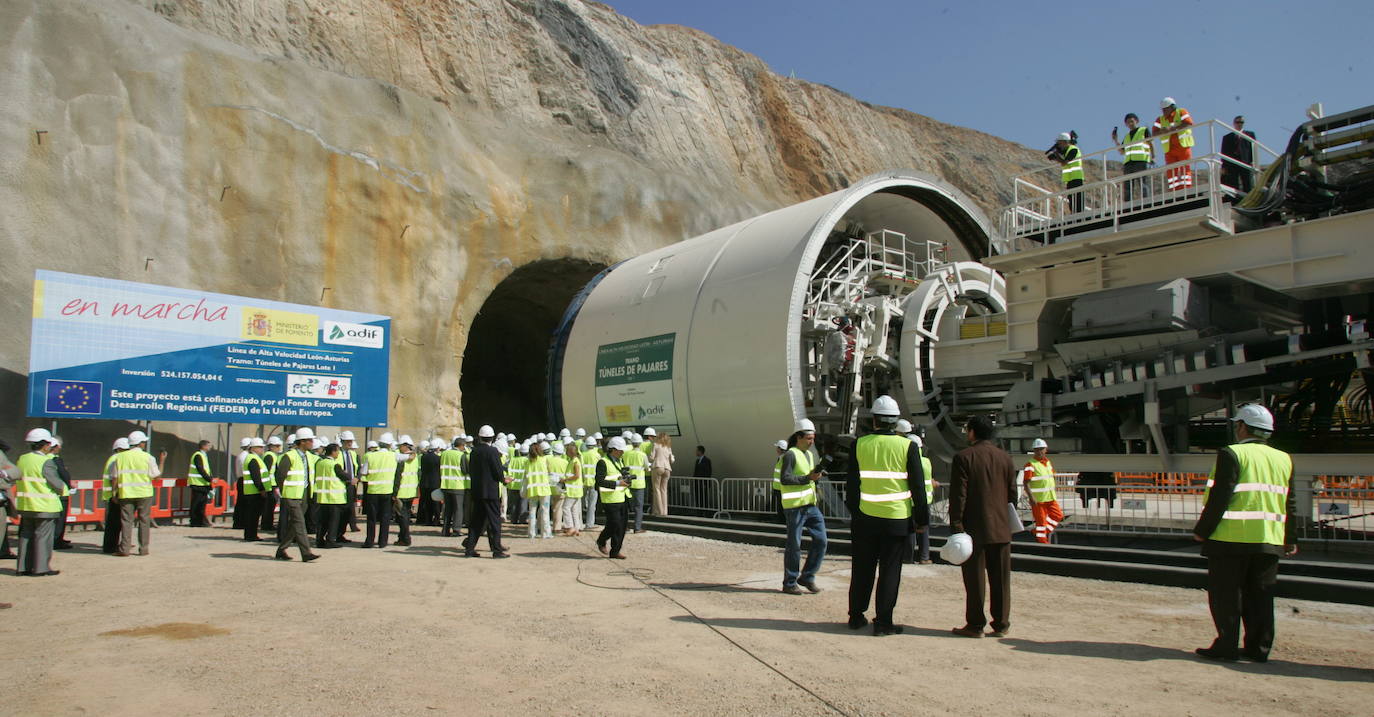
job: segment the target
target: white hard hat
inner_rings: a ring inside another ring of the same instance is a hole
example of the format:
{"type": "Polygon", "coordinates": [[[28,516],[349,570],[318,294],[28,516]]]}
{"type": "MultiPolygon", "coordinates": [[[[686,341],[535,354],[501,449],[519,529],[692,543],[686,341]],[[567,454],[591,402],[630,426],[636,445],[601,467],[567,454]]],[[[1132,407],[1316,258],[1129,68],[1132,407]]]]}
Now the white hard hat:
{"type": "Polygon", "coordinates": [[[1043,448],[1048,448],[1048,444],[1045,440],[1041,438],[1036,438],[1031,445],[1032,450],[1043,448]]]}
{"type": "Polygon", "coordinates": [[[62,439],[58,436],[54,435],[51,439],[52,444],[55,446],[60,446],[63,444],[62,439]]]}
{"type": "Polygon", "coordinates": [[[297,434],[293,432],[288,435],[286,439],[286,443],[293,444],[297,441],[297,434]]]}
{"type": "Polygon", "coordinates": [[[954,565],[961,565],[971,557],[973,550],[973,541],[967,533],[957,533],[948,537],[940,552],[940,557],[945,561],[954,565]]]}
{"type": "Polygon", "coordinates": [[[118,450],[127,450],[130,446],[128,439],[125,437],[119,437],[113,443],[113,449],[118,450]]]}
{"type": "Polygon", "coordinates": [[[372,449],[380,447],[378,442],[374,440],[369,440],[367,443],[367,448],[372,449]]]}
{"type": "Polygon", "coordinates": [[[424,451],[429,449],[430,445],[430,441],[426,439],[422,439],[420,443],[420,450],[424,451]]]}
{"type": "Polygon", "coordinates": [[[409,435],[403,434],[399,439],[399,443],[403,445],[409,445],[414,446],[413,440],[409,435]]]}
{"type": "Polygon", "coordinates": [[[552,446],[552,452],[556,455],[565,455],[566,452],[563,443],[555,442],[552,446]]]}
{"type": "Polygon", "coordinates": [[[588,436],[584,441],[584,447],[589,448],[594,448],[596,444],[594,439],[588,436]]]}
{"type": "Polygon", "coordinates": [[[781,439],[774,443],[775,447],[780,450],[787,450],[787,441],[781,439]]]}
{"type": "Polygon", "coordinates": [[[530,444],[527,442],[520,444],[519,449],[520,453],[524,454],[528,454],[530,450],[530,444]]]}
{"type": "MultiPolygon", "coordinates": [[[[257,437],[249,438],[249,447],[264,447],[264,442],[261,438],[257,437]]],[[[279,439],[277,442],[280,443],[279,439]]]]}
{"type": "Polygon", "coordinates": [[[626,429],[621,432],[621,437],[628,441],[633,437],[634,433],[631,429],[626,429]]]}
{"type": "Polygon", "coordinates": [[[550,448],[550,444],[546,441],[541,440],[538,445],[541,451],[545,452],[545,453],[549,452],[550,448]]]}
{"type": "Polygon", "coordinates": [[[631,443],[637,445],[641,444],[645,441],[642,435],[638,433],[634,433],[631,437],[631,443]]]}
{"type": "Polygon", "coordinates": [[[354,435],[351,431],[345,430],[339,435],[340,442],[347,441],[352,441],[356,440],[354,435]]]}
{"type": "Polygon", "coordinates": [[[321,449],[328,445],[329,442],[324,438],[317,437],[312,439],[311,446],[311,450],[321,449]]]}
{"type": "Polygon", "coordinates": [[[316,437],[312,429],[308,428],[299,428],[295,434],[295,440],[312,439],[316,437]]]}
{"type": "Polygon", "coordinates": [[[495,434],[494,429],[489,425],[482,425],[479,430],[478,436],[482,438],[494,438],[495,434]]]}
{"type": "Polygon", "coordinates": [[[609,439],[607,446],[608,450],[626,450],[626,443],[624,438],[620,436],[616,436],[609,439]]]}
{"type": "Polygon", "coordinates": [[[1171,97],[1164,97],[1160,102],[1160,108],[1165,109],[1176,104],[1175,99],[1171,97]]]}
{"type": "Polygon", "coordinates": [[[797,423],[796,430],[798,432],[806,432],[815,433],[816,431],[814,424],[810,419],[803,418],[797,423]]]}
{"type": "Polygon", "coordinates": [[[509,448],[509,444],[503,438],[493,441],[493,447],[501,453],[506,453],[509,448]]]}
{"type": "Polygon", "coordinates": [[[593,439],[599,441],[603,439],[604,438],[602,433],[598,431],[593,434],[593,439]]]}
{"type": "Polygon", "coordinates": [[[566,427],[559,432],[559,437],[568,437],[572,435],[572,431],[566,427]]]}
{"type": "Polygon", "coordinates": [[[587,435],[585,428],[577,428],[574,434],[577,438],[585,438],[587,435]]]}
{"type": "Polygon", "coordinates": [[[131,446],[140,444],[148,441],[148,437],[142,430],[134,430],[128,437],[131,446]]]}
{"type": "Polygon", "coordinates": [[[1246,404],[1239,409],[1231,421],[1236,422],[1243,422],[1248,426],[1261,430],[1272,432],[1274,428],[1274,422],[1272,414],[1263,406],[1256,404],[1246,404]]]}
{"type": "Polygon", "coordinates": [[[919,447],[923,447],[923,441],[920,436],[914,433],[906,434],[906,438],[914,443],[919,447]]]}
{"type": "Polygon", "coordinates": [[[576,440],[571,436],[567,436],[562,439],[561,443],[565,445],[571,444],[575,444],[576,440]]]}
{"type": "Polygon", "coordinates": [[[657,431],[652,427],[647,427],[644,432],[643,435],[647,437],[653,437],[657,435],[657,431]]]}
{"type": "Polygon", "coordinates": [[[252,439],[251,437],[243,437],[240,443],[240,447],[243,448],[249,447],[252,439]]]}
{"type": "Polygon", "coordinates": [[[871,413],[876,416],[900,416],[900,410],[895,399],[887,395],[882,395],[876,398],[871,409],[871,413]]]}
{"type": "Polygon", "coordinates": [[[394,435],[390,432],[385,432],[379,437],[378,441],[382,444],[386,444],[389,445],[394,443],[395,441],[394,435]]]}
{"type": "MultiPolygon", "coordinates": [[[[267,440],[267,444],[272,445],[282,445],[283,441],[281,437],[274,435],[267,440]]],[[[262,439],[258,439],[248,439],[251,440],[256,440],[260,441],[262,439]]]]}
{"type": "Polygon", "coordinates": [[[1069,142],[1072,141],[1072,136],[1068,133],[1061,133],[1057,136],[1057,140],[1069,142]]]}
{"type": "Polygon", "coordinates": [[[906,419],[900,419],[896,422],[895,431],[899,434],[908,434],[912,432],[912,424],[906,419]]]}

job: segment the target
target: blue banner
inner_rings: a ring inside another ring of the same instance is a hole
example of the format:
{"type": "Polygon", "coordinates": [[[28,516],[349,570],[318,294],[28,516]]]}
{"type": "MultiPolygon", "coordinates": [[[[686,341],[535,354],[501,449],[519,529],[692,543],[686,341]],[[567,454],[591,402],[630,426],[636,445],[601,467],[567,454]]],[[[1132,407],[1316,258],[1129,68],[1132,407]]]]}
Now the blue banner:
{"type": "Polygon", "coordinates": [[[35,276],[28,405],[29,416],[101,418],[135,420],[355,426],[387,425],[390,317],[39,270],[35,276]]]}

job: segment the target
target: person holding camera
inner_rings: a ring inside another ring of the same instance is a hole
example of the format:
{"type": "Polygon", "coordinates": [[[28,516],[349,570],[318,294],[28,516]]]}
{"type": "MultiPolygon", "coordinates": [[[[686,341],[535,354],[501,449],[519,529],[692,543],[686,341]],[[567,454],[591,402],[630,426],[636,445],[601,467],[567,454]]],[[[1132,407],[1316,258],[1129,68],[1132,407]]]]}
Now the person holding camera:
{"type": "Polygon", "coordinates": [[[624,437],[616,436],[609,439],[605,455],[596,463],[595,482],[605,518],[605,527],[597,538],[597,547],[602,554],[614,559],[625,559],[622,550],[628,519],[627,494],[632,478],[629,468],[621,462],[627,448],[624,437]]]}
{"type": "MultiPolygon", "coordinates": [[[[1118,145],[1118,152],[1122,155],[1123,167],[1123,176],[1146,171],[1153,160],[1153,146],[1150,140],[1150,129],[1140,126],[1138,116],[1134,113],[1127,113],[1123,118],[1127,128],[1124,143],[1119,139],[1117,127],[1113,128],[1111,136],[1113,143],[1118,145]]],[[[1142,199],[1151,195],[1149,181],[1138,179],[1124,182],[1122,186],[1122,199],[1129,202],[1135,194],[1142,199]]]]}
{"type": "Polygon", "coordinates": [[[782,591],[787,594],[800,595],[803,587],[813,594],[821,591],[814,581],[826,552],[828,542],[824,518],[817,506],[816,484],[826,473],[818,467],[812,448],[815,438],[815,426],[809,419],[802,419],[789,440],[789,449],[781,455],[779,470],[780,496],[787,527],[787,534],[784,553],[784,577],[782,591]],[[801,533],[803,528],[807,529],[811,539],[805,566],[801,566],[801,533]]]}
{"type": "MultiPolygon", "coordinates": [[[[1057,162],[1061,165],[1061,181],[1066,191],[1082,186],[1084,182],[1084,173],[1082,164],[1081,153],[1077,145],[1077,133],[1072,131],[1067,133],[1061,133],[1056,140],[1055,144],[1046,153],[1047,158],[1057,162]]],[[[1074,192],[1068,196],[1072,213],[1077,213],[1083,210],[1083,192],[1074,192]]]]}

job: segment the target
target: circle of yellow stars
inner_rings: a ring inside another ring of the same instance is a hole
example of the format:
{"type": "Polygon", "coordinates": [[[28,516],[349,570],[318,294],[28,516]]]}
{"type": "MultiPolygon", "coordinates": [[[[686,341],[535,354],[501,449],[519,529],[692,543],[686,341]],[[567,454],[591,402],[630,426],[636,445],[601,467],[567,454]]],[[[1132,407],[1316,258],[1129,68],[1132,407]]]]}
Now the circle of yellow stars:
{"type": "Polygon", "coordinates": [[[76,410],[84,408],[90,403],[91,397],[90,393],[84,386],[76,385],[69,385],[60,390],[57,397],[61,406],[65,409],[72,410],[76,410]],[[69,403],[67,399],[68,392],[74,390],[80,392],[81,396],[79,400],[69,403]]]}

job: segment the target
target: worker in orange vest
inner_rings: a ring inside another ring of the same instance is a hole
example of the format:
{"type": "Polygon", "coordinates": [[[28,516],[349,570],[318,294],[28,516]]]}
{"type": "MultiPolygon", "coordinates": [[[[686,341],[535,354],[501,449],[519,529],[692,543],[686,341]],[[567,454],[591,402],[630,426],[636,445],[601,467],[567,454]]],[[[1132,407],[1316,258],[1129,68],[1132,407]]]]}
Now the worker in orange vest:
{"type": "Polygon", "coordinates": [[[1049,544],[1050,535],[1064,518],[1063,513],[1057,499],[1054,469],[1048,457],[1048,446],[1045,440],[1037,438],[1032,444],[1032,457],[1023,468],[1023,484],[1030,499],[1035,527],[1034,535],[1037,542],[1049,544]]]}
{"type": "MultiPolygon", "coordinates": [[[[1166,97],[1161,100],[1161,114],[1154,123],[1151,135],[1158,138],[1164,153],[1166,165],[1191,160],[1194,141],[1192,130],[1193,122],[1187,110],[1176,106],[1174,98],[1166,97]]],[[[1167,188],[1171,191],[1190,188],[1194,185],[1191,166],[1185,165],[1167,170],[1166,177],[1167,188]]]]}

